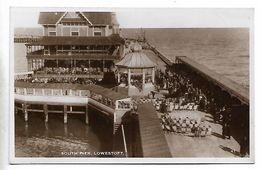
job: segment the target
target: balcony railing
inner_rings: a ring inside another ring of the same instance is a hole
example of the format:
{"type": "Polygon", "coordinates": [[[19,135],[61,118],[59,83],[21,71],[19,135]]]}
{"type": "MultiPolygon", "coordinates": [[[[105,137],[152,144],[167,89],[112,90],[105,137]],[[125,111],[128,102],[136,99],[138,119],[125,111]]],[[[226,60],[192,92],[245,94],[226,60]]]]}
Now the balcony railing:
{"type": "Polygon", "coordinates": [[[73,55],[77,54],[77,55],[94,54],[105,54],[109,55],[110,54],[111,56],[112,52],[111,55],[108,50],[62,50],[52,51],[48,51],[41,49],[43,50],[32,51],[34,52],[27,53],[27,55],[73,55]]]}

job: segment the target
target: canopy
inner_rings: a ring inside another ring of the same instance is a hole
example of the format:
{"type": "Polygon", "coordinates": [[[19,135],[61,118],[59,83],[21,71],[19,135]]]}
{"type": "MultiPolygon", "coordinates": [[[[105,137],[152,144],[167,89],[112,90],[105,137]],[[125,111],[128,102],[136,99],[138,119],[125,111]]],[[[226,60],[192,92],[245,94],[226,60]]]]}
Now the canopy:
{"type": "Polygon", "coordinates": [[[148,58],[147,55],[141,52],[131,52],[133,53],[129,53],[119,62],[115,64],[119,67],[132,68],[152,68],[156,66],[157,65],[148,58]]]}

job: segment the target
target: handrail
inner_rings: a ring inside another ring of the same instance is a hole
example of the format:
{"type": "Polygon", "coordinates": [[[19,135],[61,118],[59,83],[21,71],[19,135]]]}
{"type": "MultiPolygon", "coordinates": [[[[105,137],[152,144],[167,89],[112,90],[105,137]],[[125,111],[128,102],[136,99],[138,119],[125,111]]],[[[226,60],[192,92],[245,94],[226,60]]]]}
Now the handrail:
{"type": "Polygon", "coordinates": [[[121,126],[123,139],[124,144],[124,148],[126,156],[127,158],[128,156],[127,146],[126,142],[124,130],[123,123],[121,126]]]}

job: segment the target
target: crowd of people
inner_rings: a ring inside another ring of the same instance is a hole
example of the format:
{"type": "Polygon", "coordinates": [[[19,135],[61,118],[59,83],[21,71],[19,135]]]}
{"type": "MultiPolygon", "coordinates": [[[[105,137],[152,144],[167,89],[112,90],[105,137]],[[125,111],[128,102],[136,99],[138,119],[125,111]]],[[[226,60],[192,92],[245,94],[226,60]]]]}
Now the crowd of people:
{"type": "Polygon", "coordinates": [[[34,73],[43,74],[59,74],[57,75],[66,74],[82,74],[101,75],[102,73],[102,69],[99,67],[94,67],[96,68],[90,67],[91,68],[81,67],[70,67],[72,68],[66,67],[42,67],[42,68],[35,70],[34,69],[34,73]]]}
{"type": "Polygon", "coordinates": [[[168,114],[164,114],[162,115],[161,116],[161,123],[162,127],[165,131],[170,132],[187,135],[190,136],[197,137],[201,137],[210,136],[212,133],[212,127],[205,122],[205,120],[203,120],[199,121],[194,119],[190,119],[189,117],[183,118],[185,119],[175,117],[173,118],[168,114]]]}
{"type": "Polygon", "coordinates": [[[208,112],[212,114],[215,122],[220,122],[221,116],[221,112],[229,107],[229,101],[226,100],[224,96],[218,97],[218,92],[214,89],[209,87],[208,83],[203,79],[195,74],[196,73],[191,73],[185,70],[179,69],[169,69],[169,68],[165,70],[165,73],[159,70],[156,74],[156,81],[158,85],[157,89],[169,89],[169,94],[165,97],[169,98],[173,98],[176,103],[180,103],[182,105],[189,103],[194,103],[199,106],[198,109],[204,112],[208,112]]]}
{"type": "MultiPolygon", "coordinates": [[[[219,94],[220,92],[217,90],[201,77],[194,72],[190,72],[181,68],[173,69],[168,68],[163,72],[159,70],[156,73],[156,81],[158,85],[157,88],[158,90],[163,89],[168,89],[169,93],[165,97],[171,100],[174,106],[177,105],[181,108],[186,108],[187,105],[193,104],[198,107],[197,109],[203,112],[210,113],[213,117],[214,122],[222,124],[223,133],[222,134],[223,138],[230,138],[230,132],[232,120],[232,114],[230,102],[226,96],[219,94]]],[[[169,108],[169,102],[166,100],[160,104],[160,111],[165,114],[169,108]]]]}

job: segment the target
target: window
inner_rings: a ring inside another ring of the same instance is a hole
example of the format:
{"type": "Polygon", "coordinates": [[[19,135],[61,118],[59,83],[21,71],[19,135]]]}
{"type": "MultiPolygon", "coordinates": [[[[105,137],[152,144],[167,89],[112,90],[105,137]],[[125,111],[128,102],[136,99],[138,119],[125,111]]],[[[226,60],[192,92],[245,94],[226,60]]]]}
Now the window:
{"type": "Polygon", "coordinates": [[[94,36],[101,36],[101,32],[99,31],[95,31],[94,34],[94,36]]]}
{"type": "Polygon", "coordinates": [[[79,32],[77,31],[72,31],[71,34],[71,36],[79,36],[79,32]]]}
{"type": "Polygon", "coordinates": [[[56,31],[49,31],[49,36],[56,36],[56,31]]]}

